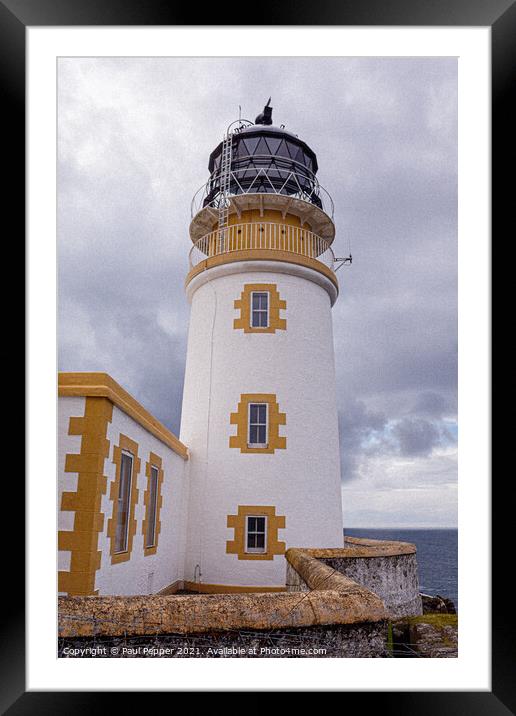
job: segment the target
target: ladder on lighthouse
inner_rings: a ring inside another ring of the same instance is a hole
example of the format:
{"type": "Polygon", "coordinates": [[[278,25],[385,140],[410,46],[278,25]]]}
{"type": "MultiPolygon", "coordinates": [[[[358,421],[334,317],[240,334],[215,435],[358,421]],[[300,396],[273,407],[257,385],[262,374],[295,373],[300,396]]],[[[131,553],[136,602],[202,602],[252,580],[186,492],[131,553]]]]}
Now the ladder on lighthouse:
{"type": "Polygon", "coordinates": [[[230,203],[229,199],[232,155],[232,133],[228,132],[224,138],[222,145],[220,172],[220,197],[218,223],[219,233],[219,242],[218,253],[223,253],[226,249],[226,239],[228,224],[229,209],[230,203]]]}

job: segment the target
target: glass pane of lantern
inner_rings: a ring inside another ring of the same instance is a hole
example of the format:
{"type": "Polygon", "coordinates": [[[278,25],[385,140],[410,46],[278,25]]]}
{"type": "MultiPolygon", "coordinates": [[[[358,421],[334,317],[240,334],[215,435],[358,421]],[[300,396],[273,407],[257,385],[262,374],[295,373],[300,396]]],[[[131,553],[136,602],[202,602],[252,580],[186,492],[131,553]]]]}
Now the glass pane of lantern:
{"type": "Polygon", "coordinates": [[[267,143],[269,147],[270,153],[274,155],[278,153],[278,149],[281,142],[281,139],[272,137],[268,137],[267,139],[267,143]]]}
{"type": "Polygon", "coordinates": [[[270,153],[269,149],[263,137],[262,136],[259,140],[258,144],[254,153],[254,154],[263,155],[269,155],[270,153]]]}
{"type": "Polygon", "coordinates": [[[288,151],[286,146],[286,142],[284,141],[285,140],[281,141],[277,150],[275,153],[280,156],[290,158],[290,155],[288,151]]]}
{"type": "Polygon", "coordinates": [[[259,140],[258,136],[253,138],[248,138],[245,140],[246,150],[247,154],[252,154],[254,153],[259,140]]]}

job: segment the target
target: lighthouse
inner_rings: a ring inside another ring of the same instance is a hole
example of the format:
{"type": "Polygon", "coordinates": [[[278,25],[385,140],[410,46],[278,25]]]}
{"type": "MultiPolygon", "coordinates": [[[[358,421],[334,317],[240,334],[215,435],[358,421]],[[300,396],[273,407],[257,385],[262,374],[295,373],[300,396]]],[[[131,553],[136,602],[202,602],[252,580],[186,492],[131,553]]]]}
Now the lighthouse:
{"type": "Polygon", "coordinates": [[[317,181],[317,155],[305,141],[283,126],[274,125],[270,100],[253,122],[240,119],[231,125],[209,158],[209,179],[193,199],[190,231],[189,269],[184,286],[191,306],[180,439],[189,448],[188,513],[185,553],[185,583],[202,592],[277,591],[284,589],[286,565],[283,555],[288,548],[334,548],[343,546],[339,443],[331,308],[337,299],[339,288],[332,244],[335,237],[332,199],[317,181]]]}

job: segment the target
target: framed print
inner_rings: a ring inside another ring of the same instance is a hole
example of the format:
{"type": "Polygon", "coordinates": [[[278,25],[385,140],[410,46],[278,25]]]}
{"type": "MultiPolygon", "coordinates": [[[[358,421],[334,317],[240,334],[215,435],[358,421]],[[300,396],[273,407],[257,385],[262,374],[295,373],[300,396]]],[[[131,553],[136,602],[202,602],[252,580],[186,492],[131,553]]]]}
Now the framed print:
{"type": "MultiPolygon", "coordinates": [[[[356,691],[404,713],[510,713],[515,701],[507,665],[513,652],[497,592],[489,593],[492,554],[504,560],[503,519],[491,536],[489,502],[501,499],[490,484],[490,201],[490,127],[496,162],[504,162],[508,92],[514,64],[514,3],[444,6],[364,3],[337,8],[272,8],[265,25],[246,15],[220,25],[210,9],[205,26],[156,3],[24,3],[2,2],[3,64],[12,146],[24,147],[22,88],[26,81],[27,173],[16,155],[9,195],[21,206],[24,175],[27,189],[28,347],[27,614],[11,618],[3,655],[4,707],[10,713],[49,708],[58,713],[93,706],[97,691],[356,691]]],[[[493,173],[494,217],[501,216],[508,189],[493,173]]]]}

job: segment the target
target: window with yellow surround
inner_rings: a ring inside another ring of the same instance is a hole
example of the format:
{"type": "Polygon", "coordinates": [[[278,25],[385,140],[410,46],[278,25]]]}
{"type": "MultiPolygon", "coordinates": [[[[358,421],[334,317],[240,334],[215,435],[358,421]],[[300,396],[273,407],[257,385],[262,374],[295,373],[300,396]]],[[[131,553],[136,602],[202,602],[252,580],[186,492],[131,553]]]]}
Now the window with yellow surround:
{"type": "Polygon", "coordinates": [[[279,316],[281,311],[287,309],[286,301],[281,298],[276,284],[267,284],[245,284],[240,297],[234,301],[234,307],[240,311],[240,316],[234,320],[234,328],[242,330],[246,333],[274,333],[278,330],[286,330],[286,319],[279,316]]]}
{"type": "Polygon", "coordinates": [[[142,526],[142,531],[144,538],[144,552],[145,556],[156,554],[161,526],[160,513],[163,502],[162,491],[162,486],[164,478],[164,473],[162,467],[162,458],[151,452],[146,467],[147,487],[144,494],[145,515],[142,526]]]}
{"type": "Polygon", "coordinates": [[[141,462],[138,456],[138,444],[123,434],[119,434],[119,444],[113,447],[113,462],[116,467],[115,480],[111,483],[110,496],[113,506],[112,515],[108,522],[107,533],[110,539],[110,551],[112,564],[130,560],[133,541],[137,526],[135,515],[135,508],[138,501],[137,477],[140,471],[141,462]]]}
{"type": "Polygon", "coordinates": [[[239,560],[272,560],[274,556],[285,554],[286,544],[278,538],[279,530],[285,528],[286,520],[284,515],[276,515],[276,506],[257,506],[239,505],[236,514],[227,516],[227,527],[234,530],[234,538],[226,542],[226,554],[236,554],[239,560]]]}
{"type": "Polygon", "coordinates": [[[273,453],[278,449],[286,449],[286,437],[279,435],[279,427],[286,424],[286,413],[280,412],[276,394],[254,393],[252,394],[242,394],[236,412],[230,414],[230,424],[235,425],[237,430],[236,435],[230,436],[229,441],[230,448],[238,448],[243,453],[273,453]]]}

